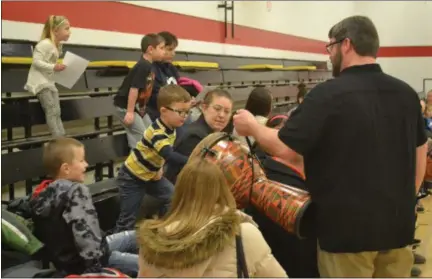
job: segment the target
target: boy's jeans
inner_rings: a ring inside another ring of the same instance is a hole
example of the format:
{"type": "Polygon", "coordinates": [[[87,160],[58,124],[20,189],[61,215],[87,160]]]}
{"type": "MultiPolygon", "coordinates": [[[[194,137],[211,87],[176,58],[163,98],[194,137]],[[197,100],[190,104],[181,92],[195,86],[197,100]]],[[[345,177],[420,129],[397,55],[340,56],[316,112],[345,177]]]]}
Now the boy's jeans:
{"type": "Polygon", "coordinates": [[[139,259],[138,252],[139,251],[137,243],[136,235],[135,231],[126,231],[118,233],[106,236],[106,240],[111,254],[108,261],[108,267],[114,268],[132,277],[136,277],[139,269],[138,264],[139,259]]]}
{"type": "Polygon", "coordinates": [[[114,114],[120,121],[122,126],[124,127],[127,134],[128,144],[131,149],[136,147],[137,142],[141,140],[143,136],[144,132],[152,123],[148,114],[143,117],[136,112],[134,112],[134,120],[132,124],[128,126],[123,123],[123,120],[126,114],[127,110],[119,107],[115,107],[116,109],[114,114]]]}
{"type": "Polygon", "coordinates": [[[116,225],[115,232],[121,232],[127,230],[135,230],[136,221],[141,205],[143,199],[145,194],[151,195],[162,202],[162,206],[160,209],[160,216],[164,215],[168,210],[174,190],[174,187],[172,183],[164,177],[156,181],[142,181],[129,175],[125,170],[125,166],[122,166],[119,171],[116,180],[117,185],[119,189],[120,203],[120,214],[116,225]]]}

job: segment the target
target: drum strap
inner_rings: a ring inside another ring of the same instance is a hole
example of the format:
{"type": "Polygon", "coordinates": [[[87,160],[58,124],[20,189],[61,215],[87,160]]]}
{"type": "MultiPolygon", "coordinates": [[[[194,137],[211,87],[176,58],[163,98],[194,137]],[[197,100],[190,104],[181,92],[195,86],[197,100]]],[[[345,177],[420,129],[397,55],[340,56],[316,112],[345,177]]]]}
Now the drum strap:
{"type": "Polygon", "coordinates": [[[249,192],[249,204],[251,204],[252,195],[253,191],[253,186],[255,179],[255,173],[253,160],[256,159],[259,163],[259,161],[257,158],[251,142],[249,138],[249,137],[246,136],[246,141],[250,151],[248,154],[250,161],[251,169],[252,173],[251,182],[251,186],[249,192]]]}

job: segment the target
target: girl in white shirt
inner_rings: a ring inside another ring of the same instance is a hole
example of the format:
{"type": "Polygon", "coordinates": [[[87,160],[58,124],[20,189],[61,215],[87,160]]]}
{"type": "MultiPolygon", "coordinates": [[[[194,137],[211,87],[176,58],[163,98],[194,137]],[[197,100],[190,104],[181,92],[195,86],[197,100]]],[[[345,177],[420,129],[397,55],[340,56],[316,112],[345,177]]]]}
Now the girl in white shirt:
{"type": "Polygon", "coordinates": [[[29,71],[27,82],[25,86],[26,90],[36,95],[45,113],[46,121],[52,136],[63,136],[65,133],[61,117],[59,94],[53,78],[56,71],[63,71],[66,66],[57,62],[61,52],[61,42],[69,40],[70,34],[70,24],[67,18],[63,16],[55,16],[51,15],[45,23],[40,41],[33,50],[33,61],[29,71]]]}

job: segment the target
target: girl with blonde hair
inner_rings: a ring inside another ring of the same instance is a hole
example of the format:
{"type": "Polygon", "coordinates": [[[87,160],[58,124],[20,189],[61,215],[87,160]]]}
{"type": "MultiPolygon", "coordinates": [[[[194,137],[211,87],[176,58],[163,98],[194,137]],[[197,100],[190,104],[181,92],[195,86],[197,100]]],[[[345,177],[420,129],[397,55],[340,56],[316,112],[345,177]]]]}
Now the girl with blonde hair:
{"type": "Polygon", "coordinates": [[[240,271],[246,270],[242,276],[249,277],[287,277],[285,272],[273,256],[267,243],[250,217],[237,210],[235,200],[228,186],[224,175],[218,166],[205,159],[191,158],[179,174],[176,185],[170,211],[162,220],[143,220],[138,229],[138,238],[140,251],[139,258],[139,277],[238,277],[240,271]]]}
{"type": "Polygon", "coordinates": [[[53,136],[63,136],[65,133],[61,119],[61,115],[59,99],[59,94],[54,81],[54,72],[62,71],[67,67],[57,61],[62,51],[60,42],[69,40],[70,34],[70,24],[67,18],[63,16],[57,16],[51,15],[45,22],[40,42],[35,47],[33,53],[33,60],[29,72],[27,82],[25,86],[26,90],[37,96],[45,114],[46,121],[50,131],[53,136]]]}

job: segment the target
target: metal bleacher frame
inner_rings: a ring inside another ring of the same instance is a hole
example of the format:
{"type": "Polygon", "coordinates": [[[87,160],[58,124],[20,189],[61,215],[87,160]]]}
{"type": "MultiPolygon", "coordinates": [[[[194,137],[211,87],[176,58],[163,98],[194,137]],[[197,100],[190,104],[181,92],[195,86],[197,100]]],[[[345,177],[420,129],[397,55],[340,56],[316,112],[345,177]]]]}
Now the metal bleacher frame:
{"type": "MultiPolygon", "coordinates": [[[[310,88],[316,84],[330,78],[330,74],[325,68],[327,63],[321,62],[295,61],[283,59],[237,57],[178,52],[174,60],[181,63],[177,63],[181,75],[195,79],[208,86],[219,86],[227,89],[232,93],[235,103],[235,108],[242,107],[253,87],[260,86],[269,86],[273,93],[275,106],[286,106],[293,102],[296,96],[298,83],[303,82],[310,88]],[[290,70],[284,69],[292,66],[311,67],[316,67],[318,70],[290,70]],[[205,63],[203,67],[194,66],[198,60],[205,63]],[[270,65],[270,67],[262,67],[262,65],[270,65]],[[259,65],[254,67],[249,65],[259,65]]],[[[26,80],[30,63],[10,63],[12,57],[31,58],[35,42],[24,41],[2,40],[2,150],[11,153],[17,148],[22,150],[38,148],[50,137],[47,133],[35,137],[32,131],[35,125],[44,124],[44,114],[35,96],[25,93],[23,87],[26,80]],[[14,131],[24,128],[24,138],[16,139],[14,131]]],[[[70,90],[58,85],[61,100],[63,121],[68,122],[81,121],[85,119],[88,123],[93,122],[93,130],[89,132],[70,135],[84,141],[107,137],[113,137],[115,133],[121,133],[121,128],[108,110],[113,108],[109,100],[116,91],[128,71],[131,64],[126,63],[122,66],[106,63],[94,63],[70,90]],[[103,126],[100,124],[106,120],[107,125],[103,126]]],[[[137,61],[141,54],[140,49],[128,49],[97,47],[91,47],[66,44],[63,48],[63,53],[70,51],[91,61],[137,61]]],[[[112,178],[114,174],[113,167],[115,158],[111,158],[106,162],[95,162],[95,181],[104,179],[103,168],[108,167],[108,178],[112,178]]],[[[30,191],[35,181],[25,176],[27,192],[30,191]]]]}

